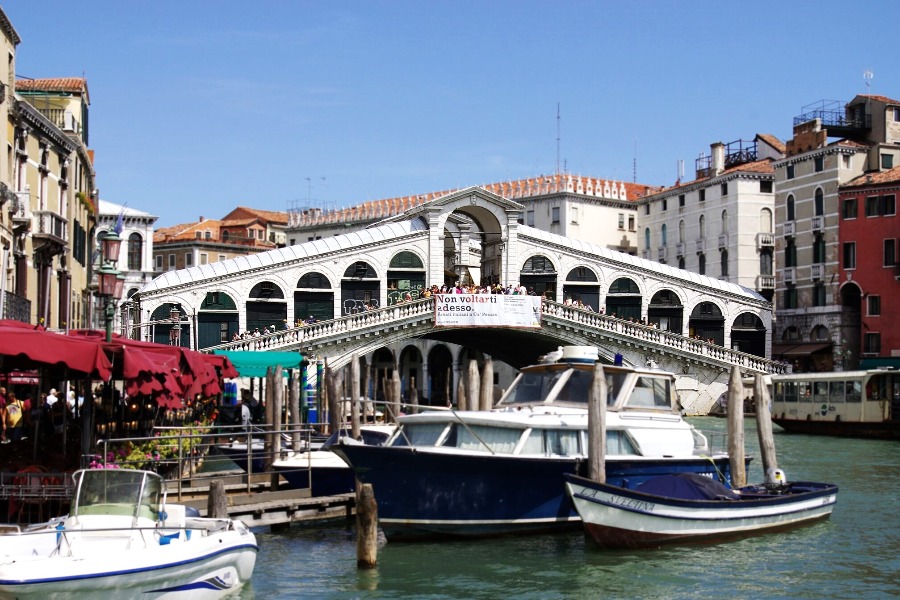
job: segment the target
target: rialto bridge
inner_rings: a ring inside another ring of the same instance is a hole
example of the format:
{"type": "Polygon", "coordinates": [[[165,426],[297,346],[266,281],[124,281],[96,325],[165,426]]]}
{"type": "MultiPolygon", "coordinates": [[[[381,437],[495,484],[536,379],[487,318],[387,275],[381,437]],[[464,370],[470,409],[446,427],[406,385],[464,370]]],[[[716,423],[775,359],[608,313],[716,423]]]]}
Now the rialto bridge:
{"type": "Polygon", "coordinates": [[[363,230],[247,256],[161,274],[138,292],[128,307],[132,328],[144,339],[205,349],[296,350],[311,358],[325,359],[334,369],[346,364],[355,353],[382,376],[398,368],[405,394],[413,384],[419,398],[430,404],[445,404],[473,357],[481,364],[486,356],[513,369],[532,363],[540,355],[566,344],[595,345],[609,362],[617,353],[629,364],[654,363],[677,374],[680,399],[688,414],[705,414],[725,388],[733,364],[746,374],[783,371],[783,365],[768,360],[772,327],[771,305],[754,291],[733,284],[521,225],[522,205],[475,187],[452,193],[363,230]],[[450,327],[435,325],[434,298],[423,294],[428,287],[470,282],[522,286],[541,298],[540,328],[450,327]]]}

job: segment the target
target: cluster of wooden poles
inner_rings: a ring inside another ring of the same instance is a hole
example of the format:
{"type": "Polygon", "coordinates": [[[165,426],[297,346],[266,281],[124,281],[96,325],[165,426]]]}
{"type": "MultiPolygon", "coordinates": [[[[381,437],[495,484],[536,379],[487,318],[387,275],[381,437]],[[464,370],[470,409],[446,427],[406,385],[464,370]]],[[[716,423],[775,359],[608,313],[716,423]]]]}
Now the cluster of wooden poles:
{"type": "MultiPolygon", "coordinates": [[[[589,442],[588,477],[602,483],[606,482],[605,463],[606,437],[606,409],[607,387],[602,364],[596,364],[594,371],[589,400],[589,442]]],[[[739,369],[736,365],[731,371],[727,390],[728,448],[732,488],[746,487],[746,467],[744,441],[743,385],[739,369]]],[[[775,484],[775,473],[777,463],[770,411],[770,394],[761,373],[756,373],[754,380],[754,393],[756,400],[756,419],[762,465],[766,484],[775,484]]]]}

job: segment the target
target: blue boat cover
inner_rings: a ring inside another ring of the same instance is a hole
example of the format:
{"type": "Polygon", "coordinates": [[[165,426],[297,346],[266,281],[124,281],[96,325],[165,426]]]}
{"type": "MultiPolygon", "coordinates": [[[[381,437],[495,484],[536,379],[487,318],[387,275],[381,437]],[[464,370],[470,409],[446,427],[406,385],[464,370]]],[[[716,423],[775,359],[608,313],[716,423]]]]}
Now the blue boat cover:
{"type": "Polygon", "coordinates": [[[665,475],[652,478],[637,486],[636,490],[644,493],[671,498],[691,500],[738,500],[740,496],[716,480],[696,473],[680,473],[676,474],[665,475]]]}

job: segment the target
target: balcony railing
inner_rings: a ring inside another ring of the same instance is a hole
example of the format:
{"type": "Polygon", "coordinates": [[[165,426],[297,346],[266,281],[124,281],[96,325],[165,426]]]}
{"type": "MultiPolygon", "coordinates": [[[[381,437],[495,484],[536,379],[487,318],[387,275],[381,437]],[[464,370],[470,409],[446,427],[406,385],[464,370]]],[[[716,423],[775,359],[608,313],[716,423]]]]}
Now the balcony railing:
{"type": "Polygon", "coordinates": [[[815,264],[810,265],[810,275],[811,279],[815,280],[819,280],[824,278],[825,272],[825,265],[821,264],[817,264],[813,263],[815,264]]]}
{"type": "Polygon", "coordinates": [[[642,252],[642,257],[645,259],[650,260],[652,259],[651,254],[651,250],[649,249],[644,249],[642,252]]]}
{"type": "Polygon", "coordinates": [[[697,254],[703,254],[706,250],[706,238],[700,238],[695,241],[696,251],[697,254]]]}
{"type": "Polygon", "coordinates": [[[686,253],[686,244],[683,242],[681,242],[676,244],[676,256],[680,257],[684,257],[686,253]]]}
{"type": "Polygon", "coordinates": [[[785,284],[792,284],[796,283],[796,267],[788,267],[783,270],[784,276],[784,280],[785,284]]]}
{"type": "Polygon", "coordinates": [[[761,248],[774,247],[774,234],[770,233],[757,233],[757,249],[761,248]]]}
{"type": "Polygon", "coordinates": [[[820,232],[824,230],[824,216],[820,215],[812,217],[811,222],[811,227],[814,232],[820,232]]]}
{"type": "Polygon", "coordinates": [[[2,319],[18,321],[26,323],[30,323],[31,315],[31,301],[24,297],[20,296],[8,291],[3,291],[4,298],[2,319]]]}
{"type": "Polygon", "coordinates": [[[775,290],[775,279],[774,275],[757,275],[757,291],[771,290],[775,290]]]}
{"type": "Polygon", "coordinates": [[[795,221],[785,221],[783,224],[783,232],[784,236],[789,237],[795,237],[795,221]]]}
{"type": "Polygon", "coordinates": [[[662,246],[658,248],[658,260],[661,261],[667,260],[668,256],[668,249],[666,246],[662,246]]]}
{"type": "Polygon", "coordinates": [[[48,236],[54,238],[60,243],[67,243],[67,219],[52,211],[40,210],[42,211],[34,211],[34,222],[33,235],[38,236],[48,236]]]}
{"type": "Polygon", "coordinates": [[[723,249],[728,247],[728,234],[720,234],[718,237],[718,247],[719,249],[723,249]]]}

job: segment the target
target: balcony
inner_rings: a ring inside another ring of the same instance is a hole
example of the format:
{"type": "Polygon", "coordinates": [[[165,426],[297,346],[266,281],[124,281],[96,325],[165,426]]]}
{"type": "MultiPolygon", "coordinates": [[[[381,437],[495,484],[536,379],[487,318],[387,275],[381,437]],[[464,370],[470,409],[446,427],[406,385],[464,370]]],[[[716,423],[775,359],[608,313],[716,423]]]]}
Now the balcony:
{"type": "Polygon", "coordinates": [[[652,260],[651,254],[651,250],[649,249],[644,249],[642,252],[642,256],[643,258],[648,260],[652,260]]]}
{"type": "Polygon", "coordinates": [[[676,244],[676,256],[679,257],[684,257],[686,253],[686,244],[683,242],[676,244]]]}
{"type": "Polygon", "coordinates": [[[797,280],[796,275],[796,267],[788,267],[783,270],[783,276],[785,284],[795,284],[797,280]]]}
{"type": "Polygon", "coordinates": [[[40,210],[33,213],[32,235],[35,253],[51,257],[61,254],[66,250],[68,241],[67,224],[67,219],[52,211],[40,210]]]}
{"type": "Polygon", "coordinates": [[[794,221],[785,221],[783,224],[783,233],[785,237],[795,237],[795,229],[796,229],[794,221]]]}
{"type": "Polygon", "coordinates": [[[775,279],[774,275],[757,275],[757,282],[756,286],[758,291],[773,290],[775,289],[775,279]]]}
{"type": "Polygon", "coordinates": [[[706,252],[706,242],[705,238],[700,238],[695,241],[696,249],[696,254],[701,254],[706,252]]]}
{"type": "Polygon", "coordinates": [[[768,248],[774,248],[774,234],[770,233],[757,233],[757,249],[768,248]]]}
{"type": "Polygon", "coordinates": [[[811,227],[813,232],[822,232],[824,229],[824,216],[820,215],[812,217],[811,222],[811,227]]]}
{"type": "Polygon", "coordinates": [[[728,245],[728,241],[729,237],[728,234],[720,234],[718,237],[718,249],[727,249],[728,245]]]}
{"type": "Polygon", "coordinates": [[[816,280],[820,280],[824,278],[825,274],[825,264],[811,264],[810,267],[810,275],[811,279],[816,280]]]}
{"type": "Polygon", "coordinates": [[[17,232],[21,233],[22,229],[26,231],[31,228],[32,222],[30,207],[30,192],[26,190],[19,192],[14,192],[15,198],[13,202],[10,206],[10,209],[13,225],[17,232]]]}
{"type": "Polygon", "coordinates": [[[25,323],[30,323],[31,319],[31,301],[24,297],[20,296],[8,291],[4,291],[3,313],[0,317],[2,319],[19,321],[25,323]]]}
{"type": "Polygon", "coordinates": [[[662,246],[658,248],[658,260],[660,261],[664,261],[668,259],[668,250],[666,246],[662,246]]]}

